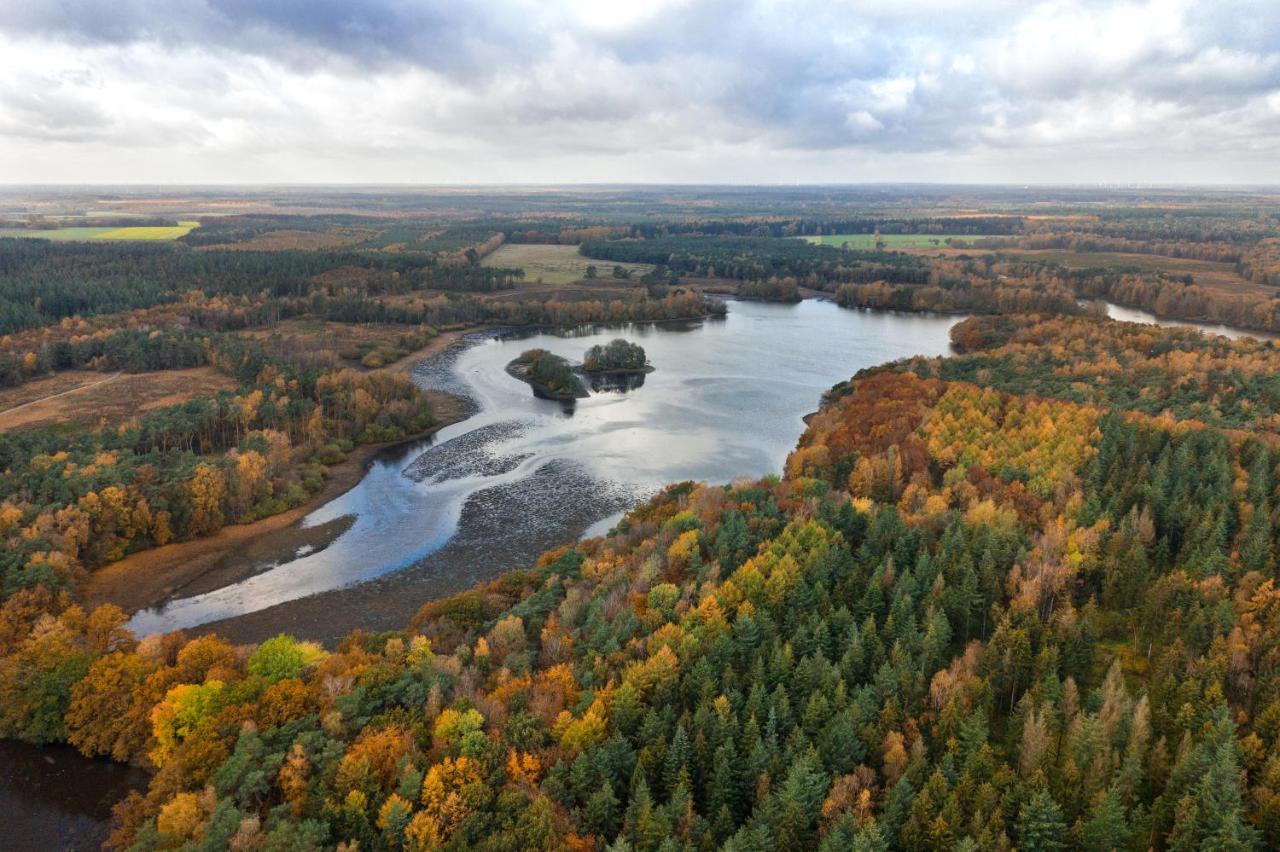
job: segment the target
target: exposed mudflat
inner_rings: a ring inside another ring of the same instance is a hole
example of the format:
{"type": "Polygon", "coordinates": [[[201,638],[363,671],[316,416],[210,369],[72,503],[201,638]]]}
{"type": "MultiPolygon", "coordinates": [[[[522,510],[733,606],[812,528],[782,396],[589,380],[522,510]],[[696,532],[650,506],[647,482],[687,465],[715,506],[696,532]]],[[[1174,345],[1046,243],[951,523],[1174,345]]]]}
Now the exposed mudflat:
{"type": "Polygon", "coordinates": [[[355,629],[370,631],[402,629],[423,603],[465,590],[508,569],[527,567],[538,554],[566,542],[565,528],[583,530],[600,518],[613,515],[636,503],[636,495],[589,476],[578,464],[557,460],[548,462],[527,477],[476,493],[464,506],[456,534],[444,547],[410,567],[360,584],[291,601],[231,619],[204,624],[190,630],[192,634],[217,633],[238,642],[258,642],[284,631],[332,645],[355,629]]]}
{"type": "Polygon", "coordinates": [[[404,475],[418,482],[439,483],[471,476],[492,476],[511,472],[522,462],[532,457],[532,453],[504,454],[499,448],[504,442],[520,437],[528,426],[517,421],[504,421],[483,426],[445,443],[429,447],[403,471],[404,475]]]}

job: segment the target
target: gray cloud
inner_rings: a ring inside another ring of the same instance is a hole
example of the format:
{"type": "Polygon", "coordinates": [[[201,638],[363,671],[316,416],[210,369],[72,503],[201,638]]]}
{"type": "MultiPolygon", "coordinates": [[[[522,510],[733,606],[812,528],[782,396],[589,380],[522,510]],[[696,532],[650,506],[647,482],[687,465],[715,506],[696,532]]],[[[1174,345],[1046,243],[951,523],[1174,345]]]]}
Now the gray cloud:
{"type": "Polygon", "coordinates": [[[670,0],[630,6],[589,2],[350,0],[12,0],[0,6],[0,180],[11,162],[29,167],[33,144],[50,143],[76,148],[87,168],[117,170],[121,179],[148,180],[149,170],[195,168],[191,179],[249,179],[275,162],[287,170],[327,169],[323,179],[478,180],[670,179],[778,180],[924,179],[966,170],[973,179],[1118,180],[1129,172],[1142,181],[1159,165],[1168,180],[1220,179],[1252,170],[1257,181],[1280,180],[1276,127],[1280,120],[1280,6],[1226,1],[1209,10],[1185,0],[1015,2],[975,0],[962,7],[926,0],[770,3],[723,0],[670,0]],[[138,147],[164,148],[163,156],[139,158],[138,147]]]}

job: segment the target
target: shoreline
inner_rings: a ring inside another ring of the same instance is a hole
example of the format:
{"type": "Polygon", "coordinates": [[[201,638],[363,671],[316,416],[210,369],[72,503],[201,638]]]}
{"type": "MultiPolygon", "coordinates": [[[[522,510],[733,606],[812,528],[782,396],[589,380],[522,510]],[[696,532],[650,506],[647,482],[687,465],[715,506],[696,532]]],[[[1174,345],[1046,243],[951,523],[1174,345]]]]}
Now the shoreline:
{"type": "MultiPolygon", "coordinates": [[[[407,567],[362,582],[288,600],[245,613],[201,623],[183,631],[189,636],[219,634],[235,644],[257,643],[281,632],[331,645],[355,629],[395,630],[404,628],[422,603],[460,592],[507,569],[523,565],[539,553],[574,539],[600,519],[594,510],[570,517],[560,514],[545,529],[529,530],[517,545],[507,540],[508,519],[527,515],[531,504],[580,475],[574,470],[529,477],[487,493],[485,500],[466,502],[458,528],[469,532],[456,536],[437,551],[407,567]]],[[[300,530],[288,524],[306,515],[300,512],[287,519],[275,518],[273,531],[258,532],[262,527],[225,529],[218,541],[238,532],[237,541],[223,544],[196,566],[181,566],[182,592],[168,592],[168,599],[209,592],[258,574],[306,553],[323,549],[336,539],[349,520],[336,518],[327,525],[300,530]]],[[[397,367],[411,367],[418,385],[449,393],[463,406],[470,397],[467,384],[451,382],[450,354],[486,339],[518,337],[525,334],[556,333],[555,327],[498,325],[456,331],[433,341],[434,357],[401,360],[397,367]]],[[[679,320],[649,320],[642,324],[657,326],[685,325],[679,320]]],[[[575,326],[601,331],[617,324],[592,323],[575,326]]],[[[608,515],[629,506],[629,498],[609,507],[608,515]]],[[[576,500],[569,503],[576,510],[593,501],[576,500]]],[[[384,446],[366,448],[367,453],[391,451],[384,446]]],[[[152,585],[176,586],[175,577],[152,585]]],[[[149,605],[167,598],[152,599],[136,603],[149,605]]],[[[191,542],[184,558],[200,545],[191,542]]],[[[617,496],[600,492],[601,501],[617,496]]],[[[816,299],[832,306],[830,299],[816,299]]]]}
{"type": "MultiPolygon", "coordinates": [[[[264,564],[300,548],[321,549],[343,532],[350,521],[338,520],[304,530],[297,525],[308,515],[358,485],[377,456],[425,439],[444,428],[466,420],[472,414],[472,400],[449,391],[427,390],[435,408],[440,411],[440,422],[420,433],[389,442],[356,446],[341,462],[330,467],[324,486],[299,506],[250,523],[228,525],[210,535],[136,552],[87,574],[79,585],[78,594],[85,607],[112,604],[131,615],[179,596],[207,591],[233,584],[264,570],[264,564]]],[[[428,364],[468,338],[536,333],[597,325],[591,323],[574,325],[488,325],[442,332],[425,346],[380,369],[411,374],[419,365],[428,364]]],[[[705,318],[634,321],[648,325],[699,321],[705,318]]]]}
{"type": "MultiPolygon", "coordinates": [[[[114,604],[130,615],[161,603],[185,591],[205,590],[231,584],[259,572],[270,553],[306,547],[320,548],[344,529],[346,524],[335,522],[304,530],[296,525],[312,512],[344,494],[361,481],[377,455],[426,438],[469,416],[467,400],[446,392],[426,391],[434,410],[439,408],[439,421],[427,430],[395,441],[355,446],[340,463],[330,467],[323,487],[298,506],[250,523],[228,525],[210,535],[139,551],[89,573],[78,585],[78,594],[85,607],[114,604]],[[224,564],[239,554],[241,564],[224,564]]],[[[410,373],[415,366],[435,358],[475,329],[442,331],[425,346],[380,369],[398,373],[410,373]]]]}
{"type": "MultiPolygon", "coordinates": [[[[262,570],[254,551],[281,551],[316,545],[338,535],[346,525],[338,521],[303,530],[295,526],[312,512],[350,490],[362,480],[375,458],[383,453],[428,438],[444,428],[465,419],[467,411],[465,400],[445,392],[427,391],[433,407],[440,412],[440,420],[427,430],[389,442],[358,445],[339,463],[330,467],[324,486],[301,505],[250,523],[228,525],[210,535],[140,551],[92,572],[81,582],[79,592],[86,607],[112,603],[129,614],[160,604],[197,584],[212,588],[228,585],[262,570]],[[223,563],[237,555],[255,557],[228,564],[223,563]]],[[[406,366],[394,365],[390,369],[404,370],[425,359],[420,357],[406,366]]]]}

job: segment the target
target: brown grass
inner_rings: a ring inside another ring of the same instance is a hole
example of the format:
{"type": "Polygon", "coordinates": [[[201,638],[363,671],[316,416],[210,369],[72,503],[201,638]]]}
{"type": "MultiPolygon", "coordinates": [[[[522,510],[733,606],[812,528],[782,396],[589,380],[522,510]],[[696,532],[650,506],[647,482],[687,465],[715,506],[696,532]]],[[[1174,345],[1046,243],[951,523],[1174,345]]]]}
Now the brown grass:
{"type": "Polygon", "coordinates": [[[65,423],[78,423],[86,426],[117,425],[127,422],[142,412],[177,404],[225,390],[234,390],[236,386],[233,380],[210,367],[136,374],[109,374],[85,371],[69,371],[0,392],[0,432],[65,423]]]}
{"type": "Polygon", "coordinates": [[[431,330],[416,326],[387,324],[363,324],[332,322],[309,319],[285,320],[272,327],[246,332],[271,351],[296,357],[303,356],[318,364],[326,364],[336,367],[379,368],[414,352],[414,348],[431,330]],[[366,356],[375,351],[379,354],[376,360],[365,362],[366,356]]]}
{"type": "MultiPolygon", "coordinates": [[[[1195,259],[1169,257],[1151,254],[1114,252],[1077,252],[1053,249],[1001,249],[1000,254],[1011,259],[1057,263],[1072,269],[1110,269],[1131,268],[1151,272],[1162,272],[1174,275],[1191,275],[1198,286],[1235,294],[1274,295],[1274,290],[1243,278],[1236,273],[1233,264],[1195,259]]],[[[900,250],[905,253],[923,256],[955,257],[961,255],[970,256],[993,253],[990,249],[968,248],[912,248],[900,250]]]]}
{"type": "Polygon", "coordinates": [[[374,232],[362,229],[335,228],[322,231],[310,231],[286,229],[265,232],[243,241],[204,246],[205,249],[253,250],[268,251],[299,250],[328,250],[348,247],[368,238],[374,232]]]}
{"type": "Polygon", "coordinates": [[[580,255],[576,245],[542,244],[520,244],[506,243],[483,259],[482,265],[495,267],[520,268],[525,271],[524,284],[529,285],[538,281],[550,285],[561,285],[583,280],[588,266],[595,266],[602,277],[608,276],[615,265],[629,269],[634,277],[638,277],[653,268],[648,264],[620,263],[590,259],[580,255]]]}
{"type": "Polygon", "coordinates": [[[1045,260],[1073,268],[1116,268],[1135,267],[1144,271],[1163,272],[1173,275],[1191,275],[1199,286],[1237,294],[1273,294],[1273,290],[1254,283],[1237,275],[1233,264],[1195,259],[1167,257],[1153,254],[1110,252],[1074,252],[1058,250],[1019,250],[1008,255],[1031,260],[1045,260]]]}

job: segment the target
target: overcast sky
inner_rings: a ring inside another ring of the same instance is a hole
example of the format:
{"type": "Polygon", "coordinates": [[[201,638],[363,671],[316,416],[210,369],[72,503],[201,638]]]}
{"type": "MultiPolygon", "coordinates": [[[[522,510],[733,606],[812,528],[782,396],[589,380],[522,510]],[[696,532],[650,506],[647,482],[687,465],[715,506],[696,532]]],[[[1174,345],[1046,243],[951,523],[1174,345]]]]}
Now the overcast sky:
{"type": "Polygon", "coordinates": [[[1280,2],[1004,2],[1000,0],[752,3],[717,0],[457,0],[0,0],[0,182],[389,182],[400,183],[599,182],[767,183],[868,181],[1280,183],[1280,2]]]}

